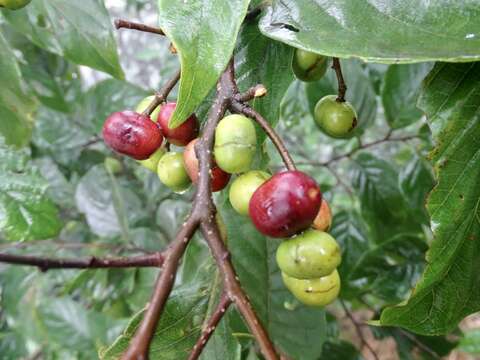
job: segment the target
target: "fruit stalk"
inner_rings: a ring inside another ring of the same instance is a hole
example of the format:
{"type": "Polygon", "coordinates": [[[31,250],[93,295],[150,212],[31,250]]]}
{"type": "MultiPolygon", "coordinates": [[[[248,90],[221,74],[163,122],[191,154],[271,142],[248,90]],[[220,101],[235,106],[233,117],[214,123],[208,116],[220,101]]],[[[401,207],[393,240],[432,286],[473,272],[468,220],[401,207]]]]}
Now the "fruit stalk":
{"type": "Polygon", "coordinates": [[[338,83],[338,95],[336,100],[339,102],[345,102],[345,94],[347,90],[347,87],[342,74],[341,66],[339,58],[333,57],[332,69],[336,70],[335,71],[338,83]]]}

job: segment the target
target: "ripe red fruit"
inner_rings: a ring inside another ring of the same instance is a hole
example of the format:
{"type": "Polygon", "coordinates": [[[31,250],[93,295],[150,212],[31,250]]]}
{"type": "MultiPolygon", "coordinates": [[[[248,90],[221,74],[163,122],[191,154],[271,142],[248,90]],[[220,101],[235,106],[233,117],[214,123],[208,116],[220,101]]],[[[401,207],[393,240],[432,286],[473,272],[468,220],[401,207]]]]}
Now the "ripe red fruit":
{"type": "MultiPolygon", "coordinates": [[[[194,146],[198,139],[194,139],[186,146],[183,154],[185,166],[188,174],[190,178],[194,184],[198,182],[199,176],[199,163],[197,158],[195,152],[194,146]]],[[[211,170],[211,187],[213,192],[219,191],[223,189],[228,184],[231,175],[227,173],[214,164],[213,168],[211,170]]]]}
{"type": "Polygon", "coordinates": [[[322,197],[321,191],[314,179],[302,172],[298,171],[285,171],[274,175],[257,189],[254,193],[250,201],[249,208],[249,214],[253,223],[260,232],[267,236],[281,238],[289,237],[311,226],[313,221],[318,213],[320,208],[322,197]]]}
{"type": "Polygon", "coordinates": [[[198,121],[194,113],[188,119],[179,126],[171,130],[168,126],[169,121],[173,113],[177,103],[171,102],[173,103],[167,103],[161,107],[158,117],[158,123],[162,130],[163,135],[167,138],[169,142],[175,145],[179,146],[183,146],[187,145],[190,141],[197,137],[198,133],[198,121]]]}
{"type": "Polygon", "coordinates": [[[124,154],[138,160],[143,160],[148,158],[161,146],[163,139],[162,133],[156,123],[152,122],[148,116],[131,111],[114,112],[107,118],[103,126],[103,137],[106,144],[115,151],[119,153],[124,154]]]}

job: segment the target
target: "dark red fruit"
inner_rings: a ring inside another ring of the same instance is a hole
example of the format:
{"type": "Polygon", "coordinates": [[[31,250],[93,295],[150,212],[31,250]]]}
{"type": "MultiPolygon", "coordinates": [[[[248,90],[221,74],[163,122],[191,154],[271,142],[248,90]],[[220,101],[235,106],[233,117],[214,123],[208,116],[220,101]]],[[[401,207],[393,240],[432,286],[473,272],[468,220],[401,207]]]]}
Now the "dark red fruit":
{"type": "Polygon", "coordinates": [[[254,193],[249,204],[249,214],[253,223],[259,231],[267,236],[281,238],[289,237],[311,226],[320,208],[322,197],[321,191],[314,179],[300,171],[285,171],[274,175],[257,189],[254,193]]]}
{"type": "MultiPolygon", "coordinates": [[[[183,154],[185,166],[188,174],[193,183],[196,184],[199,178],[199,163],[197,158],[195,152],[194,146],[198,139],[194,139],[186,146],[183,154]]],[[[211,186],[212,192],[216,192],[221,190],[226,187],[230,179],[231,175],[227,173],[214,164],[213,168],[211,170],[211,186]]]]}
{"type": "Polygon", "coordinates": [[[149,116],[130,111],[114,112],[106,119],[103,128],[103,137],[106,144],[115,151],[119,153],[124,154],[138,160],[144,160],[148,158],[161,146],[163,139],[162,133],[156,123],[152,122],[149,116]]]}
{"type": "Polygon", "coordinates": [[[158,123],[162,130],[163,135],[166,137],[169,142],[175,145],[179,146],[183,146],[187,145],[190,141],[197,137],[198,133],[198,121],[194,113],[188,119],[179,126],[171,130],[168,126],[169,121],[173,113],[176,106],[175,102],[163,104],[161,108],[158,117],[158,123]]]}

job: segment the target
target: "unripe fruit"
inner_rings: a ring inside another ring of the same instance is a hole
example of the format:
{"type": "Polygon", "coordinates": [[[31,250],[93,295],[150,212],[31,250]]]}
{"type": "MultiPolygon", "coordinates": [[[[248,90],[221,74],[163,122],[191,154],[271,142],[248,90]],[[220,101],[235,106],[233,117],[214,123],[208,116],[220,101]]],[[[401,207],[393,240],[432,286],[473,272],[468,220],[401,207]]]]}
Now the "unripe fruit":
{"type": "Polygon", "coordinates": [[[11,10],[16,10],[24,7],[30,3],[32,1],[30,0],[0,0],[0,8],[4,7],[11,10]]]}
{"type": "MultiPolygon", "coordinates": [[[[194,139],[186,146],[183,154],[186,170],[190,178],[195,185],[198,181],[199,177],[199,163],[195,151],[195,145],[198,139],[194,139]]],[[[231,175],[225,172],[221,169],[214,163],[211,169],[211,186],[212,192],[216,192],[221,190],[226,187],[230,179],[231,175]]]]}
{"type": "Polygon", "coordinates": [[[229,173],[241,173],[249,170],[255,154],[256,146],[256,133],[254,125],[250,119],[242,115],[229,115],[222,119],[217,126],[215,133],[215,143],[214,150],[216,162],[221,169],[229,173]]]}
{"type": "Polygon", "coordinates": [[[167,103],[162,106],[159,112],[158,118],[158,122],[162,130],[162,132],[169,142],[175,145],[180,146],[184,146],[197,137],[199,129],[198,121],[195,114],[190,115],[189,118],[177,127],[172,129],[168,126],[170,118],[174,111],[177,103],[171,102],[172,103],[167,103]]]}
{"type": "Polygon", "coordinates": [[[282,272],[282,278],[285,285],[296,298],[301,302],[307,305],[321,307],[325,306],[333,302],[337,297],[340,291],[341,284],[339,275],[337,270],[335,270],[330,274],[321,278],[303,280],[290,277],[286,274],[282,272]]]}
{"type": "Polygon", "coordinates": [[[347,138],[353,135],[353,131],[357,125],[357,115],[355,110],[349,102],[338,102],[335,95],[328,95],[319,100],[316,105],[314,111],[314,118],[318,127],[328,135],[335,138],[347,138]]]}
{"type": "Polygon", "coordinates": [[[139,163],[146,168],[152,171],[153,172],[157,172],[158,164],[160,159],[166,154],[166,149],[163,147],[161,147],[155,151],[148,159],[144,160],[139,160],[139,163]]]}
{"type": "Polygon", "coordinates": [[[326,200],[324,199],[323,198],[320,209],[313,223],[313,227],[318,230],[328,232],[332,224],[332,216],[330,208],[326,200]]]}
{"type": "Polygon", "coordinates": [[[306,82],[310,82],[319,80],[325,73],[327,69],[328,65],[328,58],[315,53],[306,51],[301,49],[296,49],[292,62],[292,68],[296,77],[301,80],[306,82]]]}
{"type": "Polygon", "coordinates": [[[312,229],[308,229],[303,233],[289,240],[284,241],[278,248],[276,254],[277,264],[282,271],[289,276],[299,279],[310,279],[325,276],[329,274],[338,267],[341,261],[341,252],[339,246],[333,237],[324,232],[312,229]]]}
{"type": "Polygon", "coordinates": [[[124,154],[138,160],[143,160],[148,158],[161,146],[163,139],[161,132],[157,125],[148,118],[150,117],[131,111],[114,112],[107,118],[103,126],[103,137],[106,144],[115,151],[119,153],[124,154]]]}
{"type": "Polygon", "coordinates": [[[254,193],[249,204],[249,214],[253,223],[260,232],[267,236],[283,238],[289,237],[311,226],[320,208],[322,197],[321,191],[314,179],[302,172],[298,171],[285,171],[274,175],[257,189],[254,193]]]}
{"type": "Polygon", "coordinates": [[[189,177],[184,166],[183,156],[181,153],[173,152],[169,152],[162,157],[159,162],[157,172],[160,179],[162,183],[171,189],[175,192],[182,192],[186,190],[190,186],[191,182],[189,177]]]}
{"type": "Polygon", "coordinates": [[[249,209],[249,203],[251,198],[253,194],[257,189],[260,186],[272,176],[264,171],[254,170],[241,175],[234,180],[230,188],[229,193],[229,199],[231,203],[233,208],[241,215],[248,215],[249,209]]]}
{"type": "MultiPolygon", "coordinates": [[[[142,113],[150,104],[155,98],[156,97],[152,95],[145,98],[138,104],[135,111],[139,113],[142,113]]],[[[157,122],[159,113],[161,108],[160,104],[150,115],[151,120],[155,122],[157,122]]]]}
{"type": "Polygon", "coordinates": [[[122,165],[120,161],[114,158],[110,157],[106,157],[104,161],[105,169],[106,167],[107,171],[113,174],[116,174],[122,171],[122,165]]]}

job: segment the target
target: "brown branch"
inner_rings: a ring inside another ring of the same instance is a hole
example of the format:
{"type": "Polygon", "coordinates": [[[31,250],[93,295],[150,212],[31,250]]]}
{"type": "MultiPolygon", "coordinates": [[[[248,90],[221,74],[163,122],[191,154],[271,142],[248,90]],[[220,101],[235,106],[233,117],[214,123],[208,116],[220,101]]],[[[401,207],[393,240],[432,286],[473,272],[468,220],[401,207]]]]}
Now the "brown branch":
{"type": "Polygon", "coordinates": [[[332,69],[334,69],[336,74],[338,85],[338,95],[336,101],[341,102],[345,102],[345,94],[347,90],[347,87],[344,80],[341,68],[340,60],[338,58],[334,57],[333,58],[332,69]]]}
{"type": "Polygon", "coordinates": [[[199,358],[208,341],[232,302],[232,300],[224,293],[221,297],[217,306],[210,318],[202,330],[201,335],[194,346],[187,360],[195,360],[199,358]]]}
{"type": "Polygon", "coordinates": [[[116,29],[118,29],[123,28],[136,30],[144,32],[152,33],[160,35],[165,35],[165,34],[161,29],[153,27],[143,24],[129,21],[121,19],[116,19],[114,22],[116,29]]]}
{"type": "Polygon", "coordinates": [[[161,267],[164,261],[164,254],[159,252],[148,255],[144,255],[132,257],[108,258],[103,258],[91,257],[84,259],[47,258],[38,256],[20,255],[4,253],[0,253],[0,262],[12,264],[35,266],[44,272],[50,269],[87,269],[110,268],[146,267],[161,267]]]}
{"type": "Polygon", "coordinates": [[[235,99],[236,100],[240,102],[246,102],[258,97],[262,97],[266,95],[267,94],[267,90],[263,84],[259,84],[253,87],[252,87],[245,92],[240,94],[236,94],[235,99]]]}
{"type": "Polygon", "coordinates": [[[288,170],[295,170],[296,168],[294,163],[291,157],[282,140],[275,131],[265,119],[257,112],[252,108],[245,104],[241,103],[237,101],[232,101],[230,108],[231,112],[240,113],[244,115],[253,119],[261,126],[277,149],[284,163],[288,170]]]}
{"type": "Polygon", "coordinates": [[[155,95],[154,99],[152,101],[148,106],[142,113],[150,116],[153,111],[167,99],[168,95],[180,79],[181,70],[177,70],[173,77],[169,80],[167,82],[155,95]]]}
{"type": "Polygon", "coordinates": [[[365,347],[368,349],[374,358],[374,359],[379,360],[378,356],[374,350],[365,338],[361,328],[361,324],[358,323],[351,312],[349,310],[343,300],[340,301],[340,302],[343,309],[348,318],[351,320],[360,339],[362,344],[362,348],[365,347]]]}

